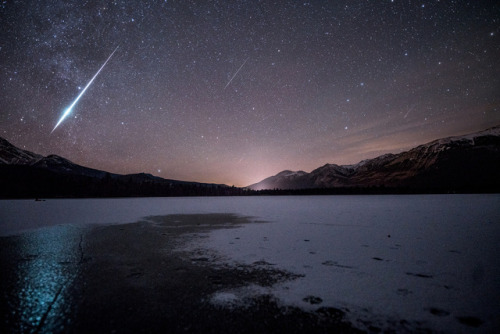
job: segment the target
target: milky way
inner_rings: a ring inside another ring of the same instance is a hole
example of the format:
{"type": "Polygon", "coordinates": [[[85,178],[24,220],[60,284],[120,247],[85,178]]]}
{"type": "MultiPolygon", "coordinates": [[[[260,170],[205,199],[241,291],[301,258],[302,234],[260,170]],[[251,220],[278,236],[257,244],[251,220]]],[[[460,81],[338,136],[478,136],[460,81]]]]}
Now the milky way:
{"type": "Polygon", "coordinates": [[[7,1],[0,4],[0,135],[14,144],[40,154],[57,154],[83,165],[118,173],[148,172],[166,178],[243,185],[251,184],[285,169],[309,171],[326,163],[348,164],[389,152],[396,153],[437,138],[476,131],[500,124],[500,7],[491,1],[277,1],[109,1],[33,1],[7,1]],[[85,97],[56,131],[50,135],[52,128],[75,95],[75,89],[88,81],[118,43],[121,47],[106,66],[106,72],[88,88],[85,97]]]}

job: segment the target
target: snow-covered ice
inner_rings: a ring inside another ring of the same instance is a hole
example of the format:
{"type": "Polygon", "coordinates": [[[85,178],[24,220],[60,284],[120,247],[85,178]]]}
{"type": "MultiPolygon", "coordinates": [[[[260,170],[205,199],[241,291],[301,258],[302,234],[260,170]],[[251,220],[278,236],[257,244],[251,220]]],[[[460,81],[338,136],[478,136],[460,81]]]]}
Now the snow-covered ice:
{"type": "MultiPolygon", "coordinates": [[[[269,263],[273,269],[282,269],[305,276],[272,287],[269,291],[284,304],[310,309],[325,306],[348,309],[352,322],[362,328],[369,322],[374,326],[396,328],[402,319],[407,321],[404,326],[428,328],[438,331],[453,332],[473,331],[490,332],[500,329],[500,242],[500,194],[486,195],[347,196],[264,197],[168,198],[56,200],[43,202],[25,201],[0,201],[0,235],[7,235],[30,229],[62,224],[101,224],[134,222],[146,216],[175,214],[230,213],[254,217],[256,221],[266,221],[270,223],[248,224],[236,229],[219,229],[209,232],[210,237],[197,239],[187,247],[203,248],[221,255],[228,263],[261,264],[269,263]]],[[[221,291],[212,297],[215,304],[237,304],[252,291],[261,295],[262,288],[251,286],[237,291],[221,291]]]]}
{"type": "Polygon", "coordinates": [[[368,323],[376,327],[401,329],[400,319],[406,320],[405,328],[430,328],[438,331],[459,332],[472,330],[476,320],[484,323],[477,328],[481,332],[500,328],[500,262],[497,257],[500,252],[500,200],[499,195],[420,195],[416,196],[360,196],[286,197],[258,199],[260,209],[255,209],[254,216],[273,223],[247,225],[239,229],[217,230],[210,233],[210,238],[204,239],[204,247],[218,252],[234,263],[270,263],[272,268],[284,269],[305,276],[276,286],[272,293],[285,304],[311,309],[326,306],[349,309],[352,322],[364,329],[368,323]],[[313,305],[307,296],[319,297],[322,302],[313,305]]]}

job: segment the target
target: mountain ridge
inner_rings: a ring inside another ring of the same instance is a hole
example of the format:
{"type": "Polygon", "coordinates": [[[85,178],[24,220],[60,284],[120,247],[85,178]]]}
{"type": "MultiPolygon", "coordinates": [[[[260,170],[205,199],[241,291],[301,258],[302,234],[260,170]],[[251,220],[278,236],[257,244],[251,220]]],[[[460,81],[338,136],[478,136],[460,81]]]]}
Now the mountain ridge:
{"type": "Polygon", "coordinates": [[[300,176],[293,173],[299,173],[288,170],[269,177],[257,183],[247,186],[250,190],[283,189],[296,190],[301,189],[353,187],[379,187],[444,188],[457,189],[469,187],[490,187],[500,188],[500,135],[500,125],[485,130],[460,136],[454,136],[437,139],[397,154],[389,153],[370,159],[363,160],[356,164],[348,165],[340,165],[328,163],[315,169],[309,173],[301,171],[300,176]]]}
{"type": "Polygon", "coordinates": [[[145,173],[127,174],[116,174],[79,165],[57,155],[44,156],[16,147],[6,140],[0,137],[0,198],[65,197],[132,197],[155,196],[204,196],[272,194],[412,193],[457,192],[500,192],[500,125],[475,133],[438,139],[397,154],[389,153],[370,159],[366,159],[351,165],[324,164],[310,172],[286,170],[247,187],[241,188],[219,184],[194,182],[166,179],[145,173]]]}
{"type": "Polygon", "coordinates": [[[80,165],[58,155],[52,154],[45,156],[21,149],[17,147],[5,139],[0,136],[0,165],[20,165],[49,170],[54,172],[66,174],[76,174],[84,176],[88,176],[102,178],[109,176],[113,178],[128,177],[136,177],[151,180],[181,183],[192,184],[202,184],[222,186],[228,186],[223,184],[206,183],[190,181],[183,181],[163,178],[144,172],[128,174],[117,174],[80,165]]]}
{"type": "Polygon", "coordinates": [[[116,174],[79,165],[63,157],[53,154],[44,156],[18,148],[5,139],[0,137],[0,198],[53,197],[113,197],[156,196],[177,196],[238,195],[243,192],[241,189],[228,186],[223,184],[205,183],[167,179],[145,173],[125,174],[116,174]]]}

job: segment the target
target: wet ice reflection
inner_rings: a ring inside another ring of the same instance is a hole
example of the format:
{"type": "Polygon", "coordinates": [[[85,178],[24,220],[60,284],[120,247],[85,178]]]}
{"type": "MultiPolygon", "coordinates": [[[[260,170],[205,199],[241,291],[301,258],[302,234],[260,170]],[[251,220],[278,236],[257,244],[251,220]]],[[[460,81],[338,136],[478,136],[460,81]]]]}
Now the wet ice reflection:
{"type": "Polygon", "coordinates": [[[40,230],[35,233],[27,233],[17,237],[17,243],[10,243],[6,240],[1,240],[1,270],[6,274],[2,279],[2,284],[10,287],[4,294],[9,293],[7,297],[9,314],[4,321],[18,328],[20,332],[61,331],[67,323],[71,321],[70,315],[75,306],[72,294],[75,290],[74,284],[79,272],[79,267],[83,259],[83,229],[67,225],[40,230]]]}

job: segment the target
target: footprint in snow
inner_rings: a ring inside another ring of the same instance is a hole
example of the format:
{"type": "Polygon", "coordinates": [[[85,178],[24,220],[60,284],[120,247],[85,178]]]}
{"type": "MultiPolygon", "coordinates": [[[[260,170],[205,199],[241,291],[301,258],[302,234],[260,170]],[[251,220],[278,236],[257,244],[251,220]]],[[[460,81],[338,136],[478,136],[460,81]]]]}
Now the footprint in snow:
{"type": "Polygon", "coordinates": [[[130,278],[138,278],[144,275],[144,273],[139,271],[133,271],[125,277],[130,278]]]}
{"type": "Polygon", "coordinates": [[[413,293],[411,290],[405,288],[401,288],[399,289],[398,289],[396,293],[399,295],[404,296],[406,296],[413,293]]]}
{"type": "Polygon", "coordinates": [[[253,262],[253,265],[257,265],[268,266],[276,265],[275,264],[267,262],[268,261],[262,260],[257,261],[253,262]]]}
{"type": "Polygon", "coordinates": [[[433,307],[431,307],[430,309],[429,307],[429,312],[434,315],[437,316],[442,317],[447,316],[451,313],[448,311],[433,307]]]}
{"type": "Polygon", "coordinates": [[[419,273],[415,273],[407,272],[406,274],[410,276],[412,276],[422,278],[433,278],[433,275],[419,273]]]}
{"type": "Polygon", "coordinates": [[[329,266],[333,266],[341,268],[351,269],[354,267],[345,265],[338,264],[338,262],[336,261],[327,260],[327,261],[322,262],[322,265],[329,266]]]}
{"type": "Polygon", "coordinates": [[[480,327],[483,323],[484,322],[480,319],[476,317],[470,316],[461,316],[456,319],[461,323],[467,326],[472,327],[476,327],[474,328],[480,327]]]}
{"type": "Polygon", "coordinates": [[[322,303],[323,300],[319,297],[313,296],[308,296],[304,298],[303,297],[303,301],[310,303],[312,305],[318,304],[322,303]]]}

